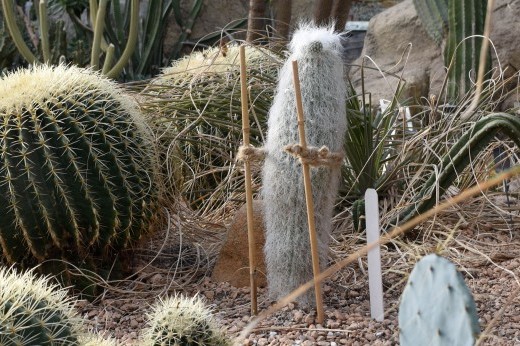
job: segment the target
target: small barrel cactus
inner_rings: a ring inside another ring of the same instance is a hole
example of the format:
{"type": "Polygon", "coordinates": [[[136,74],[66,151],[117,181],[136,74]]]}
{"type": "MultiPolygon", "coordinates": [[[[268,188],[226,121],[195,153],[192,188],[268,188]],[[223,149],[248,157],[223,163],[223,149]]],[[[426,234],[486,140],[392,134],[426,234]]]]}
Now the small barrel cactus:
{"type": "Polygon", "coordinates": [[[480,331],[475,302],[461,275],[450,261],[432,253],[420,260],[413,269],[401,298],[399,313],[400,344],[404,346],[411,345],[474,345],[480,331]]]}
{"type": "MultiPolygon", "coordinates": [[[[297,159],[284,152],[284,147],[299,143],[296,109],[295,92],[293,82],[292,60],[298,60],[305,123],[306,139],[309,146],[318,147],[327,146],[331,152],[342,152],[346,130],[346,83],[344,79],[344,67],[341,55],[341,36],[334,33],[333,27],[327,28],[304,25],[294,33],[290,46],[291,54],[281,70],[278,88],[269,114],[267,139],[265,145],[265,163],[263,169],[263,196],[265,207],[266,234],[265,255],[269,295],[274,299],[279,299],[313,278],[310,246],[302,168],[297,159]]],[[[341,173],[339,164],[337,167],[318,167],[312,169],[311,176],[318,240],[319,260],[322,267],[327,264],[333,207],[338,191],[341,173]]],[[[298,299],[301,304],[308,305],[314,300],[312,291],[298,299]]]]}
{"type": "Polygon", "coordinates": [[[134,102],[113,82],[90,70],[73,67],[41,65],[11,73],[0,80],[0,185],[0,255],[10,263],[21,263],[27,266],[49,259],[62,259],[77,264],[92,255],[103,257],[112,251],[123,248],[146,232],[153,220],[159,192],[155,171],[156,163],[151,137],[134,102]]]}
{"type": "Polygon", "coordinates": [[[37,278],[31,270],[22,274],[16,272],[13,268],[0,268],[0,345],[47,345],[51,346],[61,345],[65,346],[72,345],[78,345],[82,327],[81,320],[74,312],[74,300],[67,296],[68,292],[64,289],[50,282],[49,278],[43,277],[37,278]]]}
{"type": "Polygon", "coordinates": [[[160,300],[153,306],[151,311],[148,315],[149,326],[143,331],[143,346],[177,345],[196,346],[202,345],[223,346],[230,346],[231,343],[218,328],[211,311],[206,307],[200,297],[187,298],[180,295],[175,295],[164,300],[160,300]]]}

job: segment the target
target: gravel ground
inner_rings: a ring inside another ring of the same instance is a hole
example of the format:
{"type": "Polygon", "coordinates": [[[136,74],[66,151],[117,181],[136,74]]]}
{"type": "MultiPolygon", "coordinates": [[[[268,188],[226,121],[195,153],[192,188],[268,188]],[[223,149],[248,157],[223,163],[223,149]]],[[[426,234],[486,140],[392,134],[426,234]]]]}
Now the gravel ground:
{"type": "MultiPolygon", "coordinates": [[[[376,322],[370,318],[367,275],[361,268],[366,266],[364,260],[346,267],[324,284],[325,322],[316,325],[314,311],[300,310],[296,304],[291,304],[261,322],[246,339],[237,344],[248,345],[398,345],[398,329],[397,312],[398,300],[411,267],[404,271],[397,263],[399,259],[392,250],[384,250],[383,254],[385,314],[384,322],[376,322]]],[[[476,239],[484,245],[472,251],[479,252],[479,261],[472,260],[464,263],[454,258],[476,300],[482,330],[485,336],[482,345],[520,345],[520,316],[519,283],[516,278],[520,271],[520,235],[495,230],[480,233],[463,229],[460,234],[465,239],[476,239]]],[[[139,333],[146,323],[144,312],[157,296],[179,292],[172,284],[166,274],[155,273],[144,270],[136,279],[119,287],[120,291],[111,290],[94,302],[80,301],[78,306],[90,329],[115,338],[119,345],[138,345],[139,333]]],[[[249,288],[235,288],[226,283],[215,283],[203,276],[193,285],[185,285],[182,292],[187,295],[201,294],[213,309],[218,320],[230,338],[236,338],[250,320],[249,288]]],[[[259,311],[265,310],[270,304],[265,295],[265,288],[259,290],[259,311]]],[[[463,245],[459,248],[449,247],[450,252],[462,254],[466,250],[463,245]]]]}

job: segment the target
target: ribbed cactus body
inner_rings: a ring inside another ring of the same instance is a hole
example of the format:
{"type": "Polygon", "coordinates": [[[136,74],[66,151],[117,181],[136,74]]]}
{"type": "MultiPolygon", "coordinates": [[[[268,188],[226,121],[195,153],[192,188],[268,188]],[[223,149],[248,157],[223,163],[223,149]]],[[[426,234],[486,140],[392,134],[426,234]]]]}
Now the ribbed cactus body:
{"type": "Polygon", "coordinates": [[[419,18],[425,30],[432,39],[440,46],[447,30],[448,22],[448,0],[413,0],[413,2],[419,18]]]}
{"type": "Polygon", "coordinates": [[[152,219],[158,193],[155,178],[155,158],[148,132],[133,101],[114,83],[91,71],[73,67],[56,67],[39,66],[15,72],[0,80],[0,195],[0,253],[10,262],[22,262],[31,258],[40,261],[51,258],[61,258],[75,262],[89,254],[104,254],[110,249],[120,249],[146,232],[152,219]]]}
{"type": "Polygon", "coordinates": [[[48,278],[36,278],[32,272],[27,272],[19,275],[14,269],[1,268],[0,273],[0,345],[47,345],[51,346],[61,345],[65,346],[78,345],[81,332],[81,319],[77,317],[73,309],[73,300],[67,296],[67,291],[50,282],[48,278]]]}
{"type": "Polygon", "coordinates": [[[199,297],[187,298],[180,295],[175,295],[164,300],[160,300],[153,306],[151,311],[148,315],[149,325],[143,333],[143,346],[177,345],[196,346],[202,345],[223,346],[232,345],[217,327],[211,312],[199,297]]]}
{"type": "MultiPolygon", "coordinates": [[[[242,138],[241,124],[238,120],[241,113],[239,50],[239,46],[231,44],[224,49],[217,47],[194,53],[175,61],[151,82],[142,95],[147,96],[142,104],[143,109],[149,114],[152,125],[160,138],[159,145],[165,149],[160,152],[164,155],[165,169],[172,180],[173,188],[181,191],[183,196],[197,209],[216,210],[231,199],[234,191],[243,189],[243,174],[236,169],[235,158],[236,149],[242,138]]],[[[252,145],[258,145],[263,142],[263,133],[276,82],[278,70],[282,62],[280,56],[270,50],[256,46],[247,46],[246,51],[247,78],[251,117],[250,139],[252,145]]]]}
{"type": "MultiPolygon", "coordinates": [[[[293,82],[292,59],[298,61],[305,120],[305,127],[307,144],[316,147],[326,146],[333,152],[342,152],[346,128],[345,111],[346,85],[344,79],[340,37],[330,28],[318,28],[311,26],[303,26],[295,33],[291,42],[291,55],[281,70],[278,88],[269,114],[267,139],[265,145],[266,157],[263,169],[263,196],[265,207],[266,236],[265,255],[267,270],[268,288],[272,298],[279,299],[313,277],[302,168],[298,160],[284,152],[284,146],[299,143],[294,87],[293,82]]],[[[320,167],[311,169],[311,175],[319,248],[320,265],[326,265],[333,207],[339,186],[340,168],[320,167]]],[[[299,300],[304,304],[311,303],[314,295],[310,292],[299,300]]]]}
{"type": "Polygon", "coordinates": [[[401,298],[399,314],[400,344],[404,346],[409,345],[474,345],[480,329],[474,300],[461,275],[451,262],[439,256],[433,254],[425,257],[416,264],[410,276],[401,298]]]}

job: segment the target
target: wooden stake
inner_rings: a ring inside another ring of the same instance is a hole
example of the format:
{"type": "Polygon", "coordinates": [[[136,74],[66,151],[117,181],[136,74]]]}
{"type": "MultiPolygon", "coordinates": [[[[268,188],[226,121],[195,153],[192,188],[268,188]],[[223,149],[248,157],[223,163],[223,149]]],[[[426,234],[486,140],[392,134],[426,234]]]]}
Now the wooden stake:
{"type": "MultiPolygon", "coordinates": [[[[311,182],[310,167],[308,163],[302,163],[307,211],[312,260],[314,278],[320,275],[320,270],[318,250],[318,245],[315,224],[314,206],[313,199],[311,182]]],[[[305,133],[303,108],[300,85],[297,60],[292,60],[293,74],[293,79],[295,91],[298,122],[298,127],[300,143],[303,150],[307,148],[305,133]]],[[[314,286],[317,312],[317,322],[323,324],[324,319],[323,300],[321,290],[321,284],[316,281],[314,286]]]]}
{"type": "MultiPolygon", "coordinates": [[[[251,290],[251,315],[257,315],[257,290],[256,279],[257,271],[256,264],[255,241],[253,225],[253,202],[250,161],[244,159],[245,179],[246,200],[247,208],[247,220],[248,236],[249,256],[250,282],[251,290]]],[[[248,99],[246,73],[246,67],[245,46],[241,45],[239,50],[240,60],[241,101],[243,140],[243,145],[246,147],[250,145],[250,131],[248,109],[248,99]]]]}

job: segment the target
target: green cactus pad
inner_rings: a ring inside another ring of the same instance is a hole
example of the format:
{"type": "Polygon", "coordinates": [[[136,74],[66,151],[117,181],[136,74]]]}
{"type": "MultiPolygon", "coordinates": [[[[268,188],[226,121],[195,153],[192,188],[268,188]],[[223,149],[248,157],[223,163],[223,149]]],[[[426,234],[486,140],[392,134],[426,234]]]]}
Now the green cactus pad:
{"type": "Polygon", "coordinates": [[[32,271],[20,274],[13,269],[1,268],[0,273],[0,345],[78,345],[79,336],[82,328],[81,319],[77,317],[73,309],[74,301],[67,296],[68,292],[57,285],[51,283],[49,279],[43,277],[37,278],[32,271]]]}
{"type": "Polygon", "coordinates": [[[475,303],[472,296],[461,275],[451,262],[432,253],[420,260],[413,269],[401,298],[399,313],[400,342],[401,346],[414,345],[473,345],[480,331],[475,303]]]}
{"type": "Polygon", "coordinates": [[[53,67],[39,65],[29,69],[21,69],[0,79],[0,203],[0,257],[6,258],[9,263],[33,264],[48,259],[62,259],[76,263],[92,254],[104,256],[125,247],[148,230],[154,216],[158,193],[155,169],[156,165],[151,136],[133,100],[114,83],[87,69],[61,66],[53,67]]]}
{"type": "Polygon", "coordinates": [[[191,298],[187,298],[180,295],[176,295],[163,300],[159,300],[152,308],[148,316],[149,325],[143,333],[143,346],[176,345],[184,345],[188,346],[203,345],[226,346],[231,344],[217,327],[211,311],[205,306],[203,301],[197,296],[191,298]]]}

